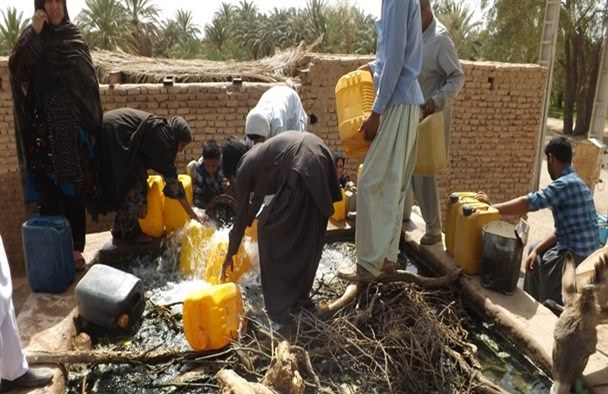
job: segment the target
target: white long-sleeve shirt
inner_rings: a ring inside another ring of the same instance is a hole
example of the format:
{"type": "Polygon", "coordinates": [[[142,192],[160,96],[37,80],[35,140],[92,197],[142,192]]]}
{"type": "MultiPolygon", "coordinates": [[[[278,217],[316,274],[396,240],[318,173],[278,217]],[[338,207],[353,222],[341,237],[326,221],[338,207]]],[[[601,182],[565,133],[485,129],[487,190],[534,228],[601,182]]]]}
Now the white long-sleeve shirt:
{"type": "Polygon", "coordinates": [[[246,134],[260,135],[264,137],[269,138],[288,130],[306,131],[308,121],[308,117],[303,107],[300,99],[296,91],[287,86],[274,86],[268,90],[262,95],[254,108],[249,112],[246,122],[246,134]]]}

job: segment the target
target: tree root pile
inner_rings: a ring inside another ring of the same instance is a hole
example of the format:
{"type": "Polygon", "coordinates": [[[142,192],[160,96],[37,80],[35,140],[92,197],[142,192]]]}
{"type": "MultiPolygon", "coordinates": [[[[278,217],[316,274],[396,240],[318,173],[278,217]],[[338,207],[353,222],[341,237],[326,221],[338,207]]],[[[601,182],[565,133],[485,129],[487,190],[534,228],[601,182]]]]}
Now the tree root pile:
{"type": "MultiPolygon", "coordinates": [[[[412,286],[402,283],[376,284],[361,288],[355,300],[330,319],[323,320],[308,312],[301,313],[298,317],[296,323],[286,335],[300,361],[288,364],[299,368],[273,370],[284,353],[284,345],[279,345],[273,358],[268,352],[270,348],[257,338],[249,337],[249,343],[245,345],[246,338],[240,344],[241,357],[249,358],[261,367],[265,364],[270,365],[262,383],[280,393],[313,393],[317,392],[348,393],[410,393],[447,392],[470,393],[504,393],[502,389],[484,378],[475,354],[475,347],[465,342],[466,332],[462,327],[458,304],[448,301],[454,299],[454,293],[447,290],[421,291],[412,286]],[[279,386],[275,384],[281,375],[287,381],[300,381],[304,375],[305,390],[301,392],[301,386],[279,386]],[[308,366],[301,354],[304,348],[311,362],[308,366]],[[252,354],[248,349],[256,349],[252,354]]],[[[281,338],[270,338],[272,344],[281,338]]]]}

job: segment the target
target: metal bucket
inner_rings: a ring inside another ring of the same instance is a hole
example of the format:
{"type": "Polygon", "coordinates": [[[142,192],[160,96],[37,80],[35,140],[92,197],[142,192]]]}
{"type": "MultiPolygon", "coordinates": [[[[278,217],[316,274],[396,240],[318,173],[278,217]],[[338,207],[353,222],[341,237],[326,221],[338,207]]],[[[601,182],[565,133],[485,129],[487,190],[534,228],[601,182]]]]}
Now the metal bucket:
{"type": "Polygon", "coordinates": [[[517,225],[498,220],[494,220],[482,227],[483,256],[481,270],[481,285],[486,288],[498,291],[507,294],[512,294],[517,286],[521,265],[523,250],[526,243],[529,229],[529,225],[523,220],[517,225]]]}

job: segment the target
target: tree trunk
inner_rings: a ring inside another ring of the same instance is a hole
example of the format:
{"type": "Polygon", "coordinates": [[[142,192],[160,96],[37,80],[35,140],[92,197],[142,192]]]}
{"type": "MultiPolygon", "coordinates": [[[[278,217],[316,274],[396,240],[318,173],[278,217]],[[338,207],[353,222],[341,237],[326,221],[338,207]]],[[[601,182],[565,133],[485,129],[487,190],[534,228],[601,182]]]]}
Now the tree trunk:
{"type": "Polygon", "coordinates": [[[596,90],[600,64],[601,42],[597,43],[590,43],[591,50],[586,52],[592,56],[589,60],[588,74],[589,78],[588,87],[584,100],[585,117],[584,130],[585,135],[589,133],[593,112],[593,108],[596,90]]]}
{"type": "Polygon", "coordinates": [[[568,30],[570,29],[565,29],[564,46],[564,74],[565,78],[564,95],[564,103],[563,112],[564,116],[563,125],[563,133],[566,135],[572,135],[573,127],[574,100],[576,89],[576,78],[577,80],[576,65],[574,61],[573,62],[571,36],[568,30]]]}
{"type": "Polygon", "coordinates": [[[588,88],[587,61],[585,46],[585,38],[578,32],[574,37],[575,42],[574,49],[576,64],[575,66],[578,70],[578,86],[576,90],[576,110],[577,114],[574,128],[572,134],[577,136],[586,134],[587,129],[584,124],[588,124],[586,102],[586,95],[589,89],[588,88]]]}

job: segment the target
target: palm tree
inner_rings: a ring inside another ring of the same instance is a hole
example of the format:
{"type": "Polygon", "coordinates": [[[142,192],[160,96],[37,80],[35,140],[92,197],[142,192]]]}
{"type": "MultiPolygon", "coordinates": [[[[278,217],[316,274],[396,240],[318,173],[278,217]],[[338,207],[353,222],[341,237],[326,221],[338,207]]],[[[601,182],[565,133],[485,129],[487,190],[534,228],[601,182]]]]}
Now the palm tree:
{"type": "Polygon", "coordinates": [[[317,49],[320,51],[325,51],[327,47],[327,40],[328,24],[326,10],[326,6],[323,0],[307,0],[306,7],[302,10],[300,10],[294,22],[294,27],[299,34],[304,37],[307,44],[311,44],[318,39],[323,38],[317,49]]]}
{"type": "Polygon", "coordinates": [[[216,50],[221,53],[225,45],[228,41],[230,37],[229,22],[225,20],[214,18],[210,24],[206,24],[204,29],[205,33],[204,41],[212,46],[216,50]]]}
{"type": "Polygon", "coordinates": [[[103,49],[110,50],[121,49],[132,54],[136,52],[136,45],[133,39],[129,15],[123,5],[117,0],[85,0],[85,7],[78,16],[76,22],[83,32],[90,46],[103,49]]]}
{"type": "Polygon", "coordinates": [[[363,21],[359,25],[359,29],[355,37],[355,41],[353,43],[353,53],[360,54],[370,55],[375,53],[377,40],[377,36],[376,21],[375,17],[370,14],[364,17],[363,21]]]}
{"type": "Polygon", "coordinates": [[[184,58],[195,58],[198,54],[200,50],[200,42],[199,37],[201,33],[198,25],[194,24],[191,11],[180,9],[175,12],[176,14],[173,27],[177,36],[177,44],[171,52],[173,57],[184,58]]]}
{"type": "Polygon", "coordinates": [[[228,3],[222,2],[219,7],[219,8],[214,14],[214,19],[217,19],[223,21],[229,22],[232,20],[236,7],[235,7],[228,3]]]}
{"type": "Polygon", "coordinates": [[[187,10],[179,9],[176,13],[175,22],[177,23],[178,29],[181,35],[182,39],[186,40],[189,39],[197,39],[201,32],[198,26],[193,23],[192,12],[187,10]]]}
{"type": "Polygon", "coordinates": [[[296,46],[300,40],[293,28],[293,19],[296,14],[295,8],[285,9],[280,9],[274,8],[268,16],[262,16],[260,20],[259,28],[256,34],[256,38],[254,42],[254,52],[257,57],[264,57],[272,55],[274,50],[287,48],[296,46]]]}
{"type": "MultiPolygon", "coordinates": [[[[340,0],[333,5],[326,7],[326,13],[327,27],[325,45],[327,51],[338,53],[354,53],[361,43],[360,39],[371,41],[373,49],[375,46],[374,34],[366,37],[361,35],[362,29],[367,35],[370,26],[365,25],[368,21],[368,17],[374,18],[366,14],[357,7],[352,5],[346,0],[340,0]]],[[[375,19],[371,26],[371,30],[375,31],[375,19]]]]}
{"type": "Polygon", "coordinates": [[[152,56],[152,41],[158,39],[159,27],[158,18],[161,10],[156,6],[150,3],[151,0],[124,0],[126,10],[129,15],[131,22],[133,39],[136,44],[138,54],[144,56],[152,56]]]}
{"type": "Polygon", "coordinates": [[[469,59],[474,59],[479,58],[479,49],[480,45],[479,34],[482,22],[474,21],[474,15],[469,6],[461,3],[450,2],[441,11],[437,12],[436,16],[449,31],[458,54],[460,58],[469,59]]]}
{"type": "Polygon", "coordinates": [[[245,51],[244,53],[237,50],[232,51],[236,58],[243,57],[258,59],[259,40],[261,28],[263,21],[263,16],[259,13],[257,8],[253,3],[246,0],[241,0],[239,4],[236,8],[236,13],[232,24],[234,32],[235,47],[241,46],[245,51]]]}
{"type": "Polygon", "coordinates": [[[19,36],[23,30],[27,27],[28,23],[27,21],[23,19],[23,12],[17,13],[16,7],[8,7],[6,11],[2,11],[3,21],[0,25],[0,55],[6,55],[11,52],[17,42],[19,36]]]}

